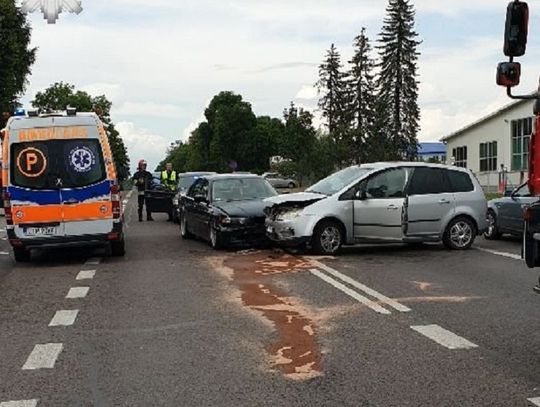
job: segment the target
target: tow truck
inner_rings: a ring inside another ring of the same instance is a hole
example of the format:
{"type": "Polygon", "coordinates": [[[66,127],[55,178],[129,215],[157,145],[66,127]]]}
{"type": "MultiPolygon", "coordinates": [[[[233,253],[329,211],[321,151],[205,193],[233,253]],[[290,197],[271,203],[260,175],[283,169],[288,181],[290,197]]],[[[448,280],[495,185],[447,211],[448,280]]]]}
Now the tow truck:
{"type": "MultiPolygon", "coordinates": [[[[496,81],[498,85],[506,87],[508,96],[513,99],[526,99],[535,101],[534,108],[535,123],[533,133],[530,140],[529,171],[528,185],[532,195],[539,197],[539,201],[526,208],[524,214],[524,224],[522,256],[529,268],[540,267],[540,86],[535,94],[521,95],[516,95],[512,93],[513,88],[519,85],[522,71],[520,63],[514,59],[525,55],[527,46],[529,15],[529,8],[526,2],[516,0],[509,3],[507,9],[504,43],[504,53],[510,60],[498,64],[496,81]]],[[[540,294],[540,279],[538,285],[534,286],[534,291],[540,294]]]]}

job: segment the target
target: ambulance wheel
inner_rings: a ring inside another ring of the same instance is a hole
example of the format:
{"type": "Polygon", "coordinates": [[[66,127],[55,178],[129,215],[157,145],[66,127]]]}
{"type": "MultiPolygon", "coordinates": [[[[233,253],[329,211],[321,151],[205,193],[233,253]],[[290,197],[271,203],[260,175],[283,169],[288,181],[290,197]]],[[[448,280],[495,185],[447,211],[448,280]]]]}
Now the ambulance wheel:
{"type": "Polygon", "coordinates": [[[121,240],[115,241],[110,243],[111,247],[111,253],[113,257],[123,257],[125,254],[125,242],[123,238],[121,240]]]}
{"type": "Polygon", "coordinates": [[[29,262],[31,259],[31,254],[29,250],[22,248],[15,248],[14,251],[14,257],[16,262],[29,262]]]}

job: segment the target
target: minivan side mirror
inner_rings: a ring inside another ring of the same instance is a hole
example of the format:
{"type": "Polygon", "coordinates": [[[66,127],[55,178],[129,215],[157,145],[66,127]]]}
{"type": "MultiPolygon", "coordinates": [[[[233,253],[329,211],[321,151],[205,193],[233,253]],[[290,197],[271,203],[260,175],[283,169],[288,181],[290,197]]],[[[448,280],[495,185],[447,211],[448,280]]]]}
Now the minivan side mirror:
{"type": "Polygon", "coordinates": [[[366,200],[367,198],[367,194],[365,189],[360,189],[356,192],[355,197],[355,199],[358,200],[366,200]]]}
{"type": "Polygon", "coordinates": [[[525,55],[528,33],[529,10],[527,3],[519,1],[513,1],[509,3],[507,10],[504,44],[504,54],[509,57],[519,57],[525,55]]]}
{"type": "Polygon", "coordinates": [[[521,72],[521,64],[516,62],[503,62],[498,64],[497,70],[496,81],[497,85],[505,87],[513,87],[518,86],[520,82],[521,72]]]}

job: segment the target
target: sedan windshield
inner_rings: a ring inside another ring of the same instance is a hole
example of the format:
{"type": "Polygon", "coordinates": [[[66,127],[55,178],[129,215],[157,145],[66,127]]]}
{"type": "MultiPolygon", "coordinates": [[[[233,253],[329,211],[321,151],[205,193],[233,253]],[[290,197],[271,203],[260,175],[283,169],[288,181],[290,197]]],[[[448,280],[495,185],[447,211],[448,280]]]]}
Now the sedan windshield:
{"type": "Polygon", "coordinates": [[[212,185],[212,199],[214,202],[225,201],[261,200],[267,198],[277,195],[277,193],[271,185],[266,180],[258,178],[247,178],[245,179],[238,178],[234,179],[227,179],[214,181],[212,185]]]}
{"type": "Polygon", "coordinates": [[[344,188],[372,170],[369,168],[362,168],[357,166],[353,166],[342,170],[329,176],[315,184],[305,191],[309,192],[321,194],[329,196],[334,194],[340,191],[344,188]]]}

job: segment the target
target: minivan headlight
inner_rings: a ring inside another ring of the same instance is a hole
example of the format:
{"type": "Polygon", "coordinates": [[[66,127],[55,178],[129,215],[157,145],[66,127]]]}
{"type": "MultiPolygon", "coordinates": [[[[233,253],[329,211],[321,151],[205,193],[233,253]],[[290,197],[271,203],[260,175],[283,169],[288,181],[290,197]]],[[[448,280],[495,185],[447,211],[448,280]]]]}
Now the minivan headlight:
{"type": "Polygon", "coordinates": [[[297,209],[289,211],[279,214],[276,219],[278,221],[291,221],[299,217],[301,214],[303,210],[301,209],[297,209]]]}

